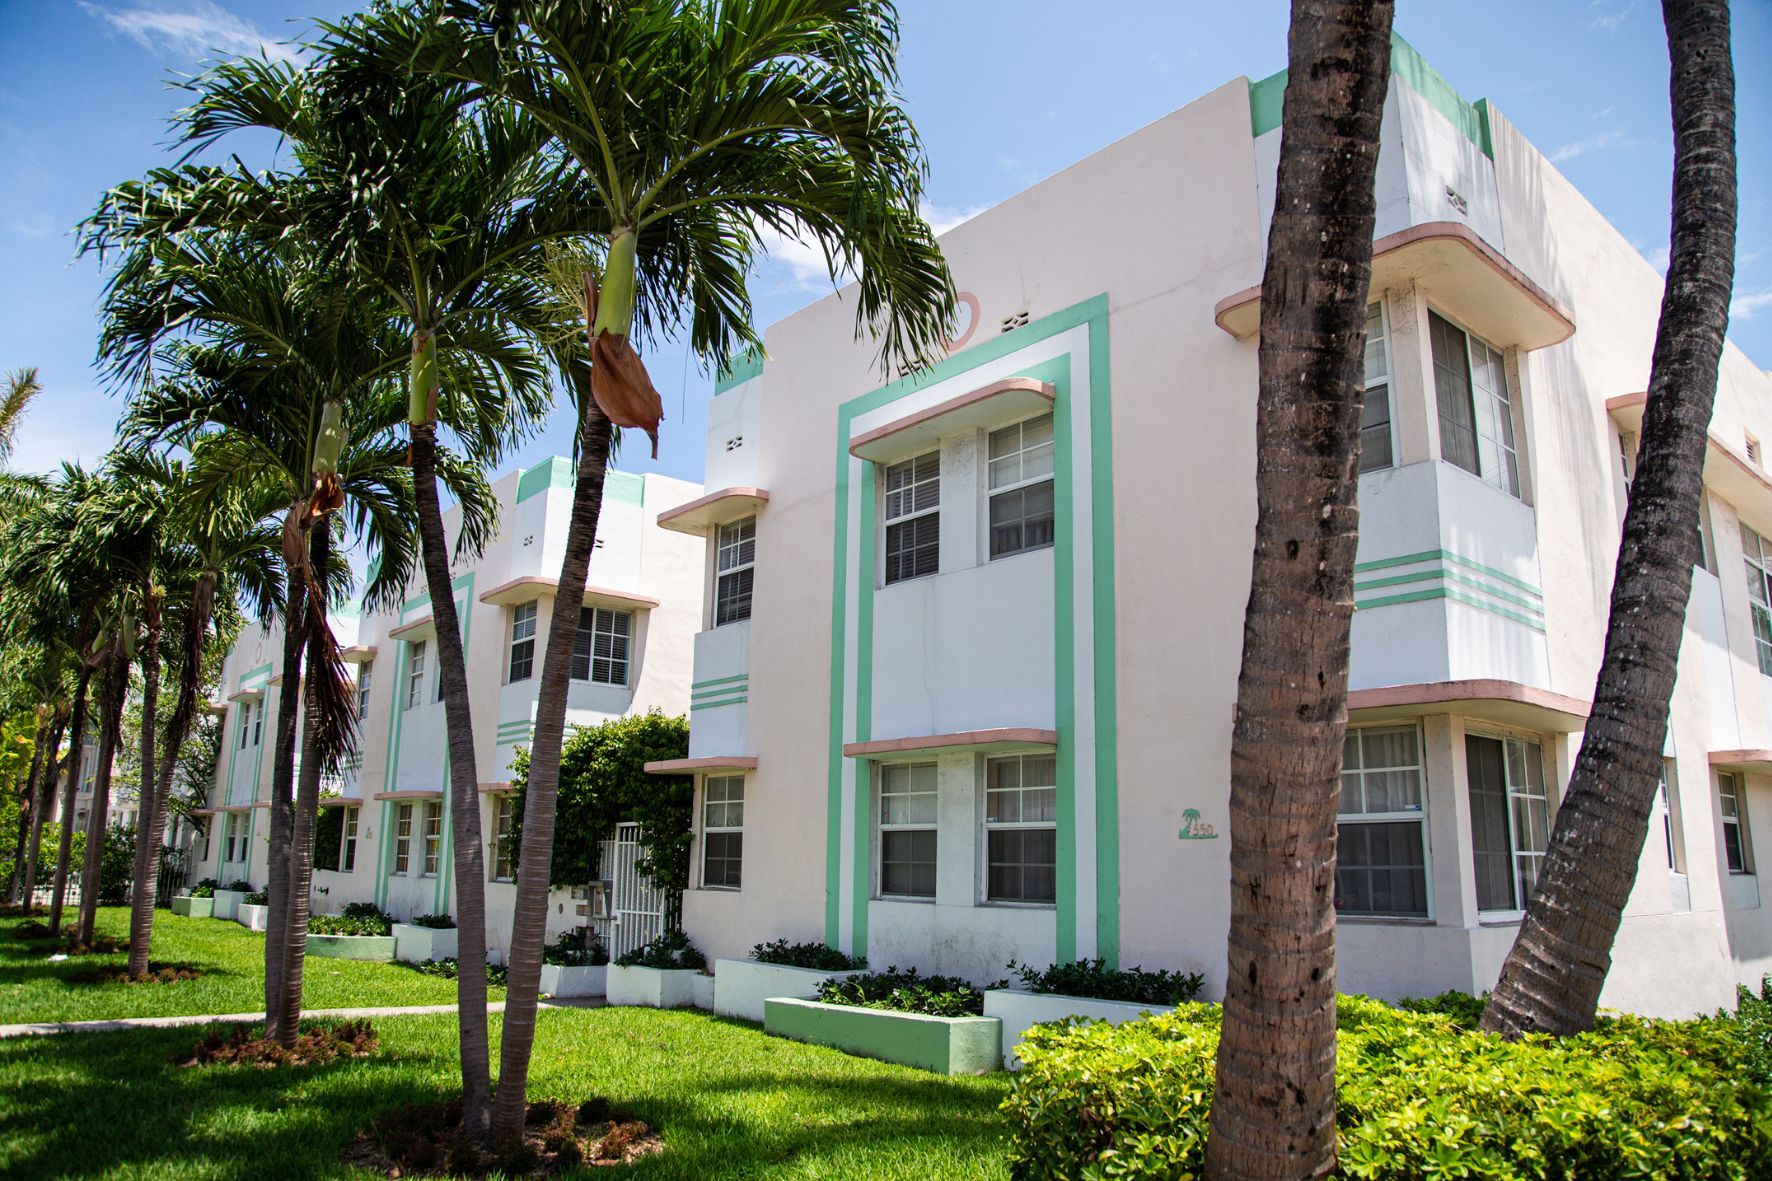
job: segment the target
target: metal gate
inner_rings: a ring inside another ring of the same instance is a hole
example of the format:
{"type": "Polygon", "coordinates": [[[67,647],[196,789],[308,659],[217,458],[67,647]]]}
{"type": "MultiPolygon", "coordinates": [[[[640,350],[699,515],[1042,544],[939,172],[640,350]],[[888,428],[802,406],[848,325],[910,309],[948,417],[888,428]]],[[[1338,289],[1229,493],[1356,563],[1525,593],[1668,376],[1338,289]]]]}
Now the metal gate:
{"type": "Polygon", "coordinates": [[[665,891],[648,880],[637,870],[644,851],[639,843],[640,827],[637,823],[618,823],[613,841],[603,843],[601,854],[604,861],[604,875],[611,883],[610,917],[608,948],[613,959],[645,945],[664,932],[666,917],[665,891]]]}

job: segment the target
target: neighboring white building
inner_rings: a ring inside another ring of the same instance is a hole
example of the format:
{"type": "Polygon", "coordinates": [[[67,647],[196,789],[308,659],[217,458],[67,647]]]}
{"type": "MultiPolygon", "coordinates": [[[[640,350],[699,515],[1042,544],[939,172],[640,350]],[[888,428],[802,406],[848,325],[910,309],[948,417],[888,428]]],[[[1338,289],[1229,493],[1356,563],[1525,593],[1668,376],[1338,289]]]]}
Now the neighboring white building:
{"type": "MultiPolygon", "coordinates": [[[[1222,996],[1229,905],[1228,754],[1253,534],[1258,300],[1278,149],[1283,77],[1233,81],[944,235],[966,314],[948,357],[923,372],[882,375],[844,294],[822,300],[767,331],[767,362],[751,359],[720,382],[710,410],[705,497],[659,517],[661,526],[703,538],[707,606],[694,641],[691,758],[658,769],[697,774],[697,844],[684,926],[710,956],[738,956],[763,939],[818,939],[886,964],[996,979],[1010,958],[1035,964],[1100,956],[1114,964],[1199,969],[1222,996]]],[[[1517,929],[1589,706],[1663,281],[1654,269],[1498,111],[1465,101],[1399,39],[1383,126],[1368,359],[1368,396],[1340,866],[1338,985],[1387,997],[1490,988],[1517,929]]],[[[1772,490],[1758,440],[1772,437],[1772,380],[1731,345],[1724,354],[1707,475],[1704,564],[1696,572],[1667,749],[1668,789],[1658,806],[1602,1003],[1662,1015],[1713,1010],[1772,965],[1772,918],[1759,899],[1755,849],[1772,854],[1772,540],[1772,490]]]]}
{"type": "MultiPolygon", "coordinates": [[[[335,629],[357,674],[362,714],[359,766],[328,788],[322,806],[346,808],[336,860],[339,868],[314,874],[315,910],[337,913],[346,903],[371,900],[397,919],[454,911],[453,856],[447,799],[447,740],[430,600],[419,575],[399,608],[334,620],[335,629]]],[[[508,946],[514,887],[509,865],[498,855],[497,836],[510,817],[510,760],[531,741],[541,665],[570,513],[575,466],[557,457],[495,481],[499,531],[477,562],[453,566],[473,710],[486,854],[489,947],[501,954],[508,946]]],[[[681,715],[689,706],[692,638],[701,614],[701,547],[692,540],[653,527],[656,517],[701,494],[699,486],[655,474],[608,474],[579,637],[585,660],[574,664],[567,722],[587,724],[651,709],[681,715]]],[[[226,743],[211,800],[212,828],[192,876],[265,885],[267,858],[266,827],[282,645],[281,627],[247,629],[229,652],[223,671],[226,743]]],[[[550,907],[550,931],[583,924],[575,902],[561,891],[550,907]]],[[[444,513],[451,539],[459,528],[458,509],[444,513]]]]}

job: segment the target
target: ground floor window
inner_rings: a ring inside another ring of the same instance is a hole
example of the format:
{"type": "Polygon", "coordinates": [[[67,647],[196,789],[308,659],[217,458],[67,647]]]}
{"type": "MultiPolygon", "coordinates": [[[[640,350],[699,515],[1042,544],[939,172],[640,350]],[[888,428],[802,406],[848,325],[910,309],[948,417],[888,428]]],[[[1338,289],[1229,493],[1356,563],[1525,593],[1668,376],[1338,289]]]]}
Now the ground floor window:
{"type": "Polygon", "coordinates": [[[1719,799],[1723,828],[1723,846],[1728,872],[1736,874],[1745,874],[1753,872],[1746,816],[1745,786],[1741,776],[1731,773],[1721,773],[1719,777],[1719,799]]]}
{"type": "Polygon", "coordinates": [[[515,806],[515,794],[505,793],[495,797],[495,808],[493,829],[492,876],[494,881],[507,882],[514,880],[515,872],[511,845],[514,832],[515,806]]]}
{"type": "Polygon", "coordinates": [[[246,862],[248,855],[248,830],[249,814],[244,812],[231,812],[226,814],[226,823],[225,860],[229,863],[237,863],[246,862]]]}
{"type": "Polygon", "coordinates": [[[743,836],[744,778],[740,776],[712,776],[705,781],[703,808],[703,851],[702,882],[703,888],[738,889],[741,883],[743,836]]]}
{"type": "Polygon", "coordinates": [[[1056,896],[1056,756],[1047,754],[990,759],[987,763],[985,801],[986,899],[993,902],[1053,903],[1056,896]]]}
{"type": "Polygon", "coordinates": [[[400,803],[396,809],[393,873],[398,874],[406,874],[410,872],[413,829],[413,805],[409,803],[400,803]]]}
{"type": "Polygon", "coordinates": [[[884,764],[879,769],[878,852],[879,856],[878,888],[881,895],[914,898],[934,898],[936,891],[937,837],[937,767],[936,763],[884,764]]]}
{"type": "Polygon", "coordinates": [[[1350,728],[1345,738],[1338,825],[1338,851],[1335,905],[1340,915],[1421,918],[1429,917],[1426,867],[1425,796],[1421,735],[1415,725],[1350,728]]]}
{"type": "Polygon", "coordinates": [[[440,865],[440,852],[442,828],[442,808],[440,803],[432,803],[425,806],[424,812],[422,876],[433,877],[438,874],[440,865]]]}
{"type": "Polygon", "coordinates": [[[344,814],[339,859],[339,865],[342,872],[350,872],[354,870],[360,808],[355,806],[348,806],[343,809],[344,814]]]}
{"type": "Polygon", "coordinates": [[[1521,739],[1467,734],[1465,747],[1479,911],[1523,911],[1536,884],[1548,841],[1551,810],[1540,743],[1521,739]]]}

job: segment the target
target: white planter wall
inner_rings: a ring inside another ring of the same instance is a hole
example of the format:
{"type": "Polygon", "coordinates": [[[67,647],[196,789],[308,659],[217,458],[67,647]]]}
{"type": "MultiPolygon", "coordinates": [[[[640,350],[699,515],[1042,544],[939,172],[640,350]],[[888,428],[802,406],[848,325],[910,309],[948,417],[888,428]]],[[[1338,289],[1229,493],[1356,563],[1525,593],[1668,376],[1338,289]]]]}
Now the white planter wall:
{"type": "Polygon", "coordinates": [[[441,929],[394,923],[391,928],[396,941],[395,959],[400,961],[419,963],[435,960],[457,958],[458,934],[456,929],[441,929]]]}
{"type": "Polygon", "coordinates": [[[714,977],[698,973],[692,979],[692,1007],[705,1011],[712,1010],[714,1003],[716,982],[714,977]]]}
{"type": "Polygon", "coordinates": [[[246,896],[245,892],[217,888],[214,893],[214,905],[212,918],[232,920],[237,919],[238,909],[246,896]]]}
{"type": "Polygon", "coordinates": [[[748,959],[722,959],[716,961],[711,1008],[716,1014],[740,1018],[761,1023],[765,1018],[764,1001],[769,998],[809,999],[814,997],[821,982],[832,977],[847,978],[866,970],[834,971],[761,963],[748,959]]]}
{"type": "Polygon", "coordinates": [[[624,967],[612,964],[608,966],[606,980],[606,999],[609,1005],[627,1005],[660,1008],[675,1008],[692,1007],[695,1002],[696,987],[695,979],[703,974],[691,969],[664,970],[641,967],[624,967]]]}
{"type": "Polygon", "coordinates": [[[242,903],[236,908],[235,921],[252,931],[263,932],[268,928],[268,906],[242,903]]]}
{"type": "Polygon", "coordinates": [[[544,964],[541,970],[539,990],[541,994],[552,997],[605,996],[608,965],[561,966],[544,964]]]}
{"type": "Polygon", "coordinates": [[[1020,1069],[1020,1061],[1016,1049],[1027,1030],[1037,1024],[1059,1021],[1071,1016],[1094,1018],[1118,1025],[1154,1013],[1173,1012],[1173,1006],[1152,1005],[1049,994],[1039,994],[1017,989],[992,989],[985,992],[984,1015],[1001,1019],[1005,1065],[1012,1070],[1020,1069]]]}

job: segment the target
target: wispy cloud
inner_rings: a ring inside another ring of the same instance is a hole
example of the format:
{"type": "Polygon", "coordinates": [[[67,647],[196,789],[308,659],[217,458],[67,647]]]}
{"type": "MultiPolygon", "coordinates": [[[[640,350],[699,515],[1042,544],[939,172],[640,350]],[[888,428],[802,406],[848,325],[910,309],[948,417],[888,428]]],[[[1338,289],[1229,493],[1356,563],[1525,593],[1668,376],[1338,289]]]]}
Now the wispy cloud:
{"type": "Polygon", "coordinates": [[[1634,146],[1634,142],[1628,138],[1623,130],[1617,128],[1562,145],[1551,153],[1550,158],[1553,163],[1560,163],[1593,153],[1622,147],[1626,148],[1634,146]]]}
{"type": "Polygon", "coordinates": [[[1735,295],[1730,304],[1730,317],[1732,321],[1742,321],[1754,319],[1762,312],[1772,308],[1772,287],[1755,292],[1746,292],[1735,295]]]}
{"type": "Polygon", "coordinates": [[[81,8],[118,32],[123,33],[152,53],[189,59],[202,58],[216,54],[263,55],[278,61],[300,60],[298,48],[279,42],[246,20],[211,0],[139,0],[135,3],[108,5],[79,0],[81,8]]]}
{"type": "Polygon", "coordinates": [[[1609,34],[1615,34],[1637,6],[1637,0],[1631,0],[1627,3],[1620,4],[1613,0],[1592,0],[1588,7],[1590,14],[1590,29],[1609,34]]]}
{"type": "MultiPolygon", "coordinates": [[[[774,276],[789,291],[824,292],[833,289],[824,250],[814,238],[800,234],[784,234],[764,227],[759,236],[769,264],[773,264],[774,276]]],[[[988,208],[982,205],[963,208],[925,203],[920,210],[937,235],[944,233],[988,208]]]]}

